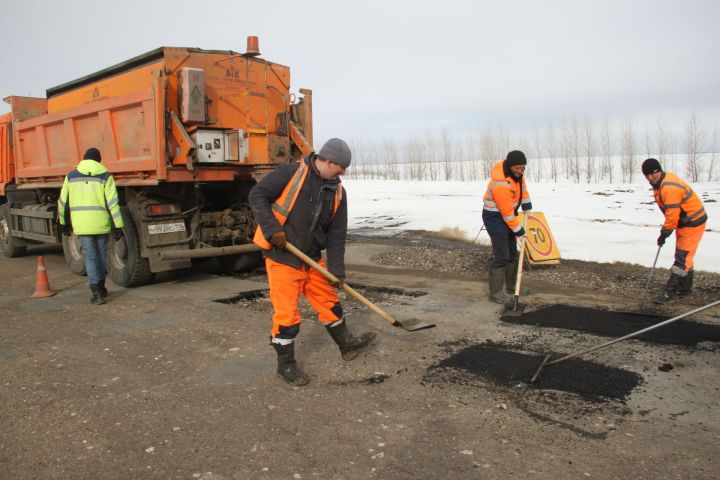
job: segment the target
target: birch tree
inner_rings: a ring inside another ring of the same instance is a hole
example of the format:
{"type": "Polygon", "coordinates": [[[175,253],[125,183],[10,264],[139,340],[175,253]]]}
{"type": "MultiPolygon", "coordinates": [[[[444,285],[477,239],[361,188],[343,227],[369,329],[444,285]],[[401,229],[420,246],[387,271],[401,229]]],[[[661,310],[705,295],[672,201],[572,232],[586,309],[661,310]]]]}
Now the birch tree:
{"type": "Polygon", "coordinates": [[[536,128],[534,128],[533,133],[533,147],[532,154],[536,159],[534,163],[528,167],[528,171],[529,169],[531,179],[536,182],[539,182],[541,178],[543,158],[542,151],[542,147],[541,136],[540,131],[536,128]]]}
{"type": "Polygon", "coordinates": [[[593,177],[596,177],[595,154],[595,142],[593,128],[591,120],[588,117],[583,124],[583,130],[584,134],[583,138],[584,142],[584,151],[586,159],[585,165],[586,173],[585,177],[587,183],[591,183],[593,177]]]}
{"type": "Polygon", "coordinates": [[[487,130],[481,137],[481,151],[483,174],[484,178],[490,178],[491,170],[494,164],[498,159],[498,157],[495,146],[495,140],[491,131],[487,130]]]}
{"type": "Polygon", "coordinates": [[[552,178],[553,182],[557,183],[558,174],[557,155],[557,141],[554,130],[553,126],[550,122],[547,126],[546,135],[546,149],[550,166],[550,177],[552,178]]]}
{"type": "Polygon", "coordinates": [[[719,138],[718,137],[718,127],[716,126],[713,131],[712,137],[712,141],[710,149],[710,157],[708,165],[708,170],[707,181],[712,181],[713,179],[714,168],[716,163],[716,158],[718,147],[719,147],[718,142],[719,138]]]}
{"type": "Polygon", "coordinates": [[[623,126],[621,132],[621,148],[622,170],[622,178],[624,183],[631,183],[636,169],[637,169],[635,132],[631,121],[627,120],[623,126]]]}
{"type": "Polygon", "coordinates": [[[656,122],[656,142],[657,154],[659,162],[664,166],[666,165],[666,158],[669,144],[668,131],[667,127],[663,119],[658,118],[656,122]]]}
{"type": "Polygon", "coordinates": [[[702,137],[703,135],[698,126],[695,113],[693,111],[686,127],[686,142],[685,146],[686,160],[686,172],[692,182],[697,182],[700,175],[700,164],[702,137]]]}
{"type": "Polygon", "coordinates": [[[602,158],[602,166],[601,168],[602,174],[603,181],[607,175],[608,182],[613,183],[613,171],[611,134],[609,121],[606,119],[603,124],[600,135],[602,158]]]}
{"type": "Polygon", "coordinates": [[[480,141],[476,135],[470,135],[466,140],[466,146],[465,151],[468,161],[468,180],[472,181],[476,181],[484,179],[482,175],[480,147],[480,141]]]}
{"type": "Polygon", "coordinates": [[[443,129],[441,134],[440,145],[441,149],[440,154],[443,167],[443,176],[445,181],[451,180],[453,176],[453,171],[455,163],[453,160],[453,153],[454,145],[446,129],[443,129]]]}

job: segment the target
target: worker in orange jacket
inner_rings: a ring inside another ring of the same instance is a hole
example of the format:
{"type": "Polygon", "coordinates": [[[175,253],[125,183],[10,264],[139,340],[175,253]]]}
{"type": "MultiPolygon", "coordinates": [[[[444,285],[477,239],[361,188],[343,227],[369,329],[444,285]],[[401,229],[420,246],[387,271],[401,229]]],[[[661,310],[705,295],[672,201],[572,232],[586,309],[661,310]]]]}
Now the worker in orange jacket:
{"type": "Polygon", "coordinates": [[[670,270],[671,274],[662,293],[655,298],[656,303],[665,303],[679,296],[689,295],[692,291],[694,258],[701,239],[705,230],[708,217],[706,213],[702,201],[687,183],[671,172],[664,172],[658,160],[653,158],[649,158],[642,163],[642,172],[653,188],[654,200],[665,216],[665,220],[656,243],[659,247],[663,246],[667,238],[675,231],[676,235],[676,245],[674,262],[670,270]]]}
{"type": "Polygon", "coordinates": [[[294,344],[300,329],[301,318],[297,304],[300,294],[304,295],[337,345],[344,360],[351,360],[375,338],[375,333],[368,332],[356,337],[349,331],[340,301],[335,288],[341,288],[345,277],[344,257],[347,226],[347,198],[340,179],[351,163],[351,152],[346,142],[336,137],[327,141],[317,154],[313,153],[297,163],[281,165],[252,188],[248,199],[259,224],[253,241],[263,248],[270,290],[270,299],[274,308],[271,344],[276,351],[278,363],[277,373],[287,382],[294,385],[306,385],[310,378],[299,368],[295,359],[294,344]],[[338,284],[330,285],[327,279],[299,259],[285,248],[288,241],[339,278],[338,284]],[[323,249],[327,254],[327,266],[320,253],[323,249]]]}
{"type": "Polygon", "coordinates": [[[491,240],[493,252],[493,257],[489,272],[489,299],[494,302],[504,304],[512,300],[503,287],[503,283],[510,292],[516,281],[518,266],[518,256],[517,241],[525,235],[525,231],[517,215],[519,207],[526,212],[531,210],[532,204],[525,182],[524,174],[527,162],[525,155],[522,151],[515,150],[508,153],[505,159],[494,165],[483,201],[483,222],[491,240]]]}

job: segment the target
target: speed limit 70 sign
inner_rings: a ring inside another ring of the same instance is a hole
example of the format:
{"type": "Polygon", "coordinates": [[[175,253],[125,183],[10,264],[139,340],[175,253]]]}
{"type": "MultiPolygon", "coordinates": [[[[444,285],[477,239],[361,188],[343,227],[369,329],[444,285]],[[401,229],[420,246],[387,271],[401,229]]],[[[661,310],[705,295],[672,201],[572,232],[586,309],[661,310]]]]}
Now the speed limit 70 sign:
{"type": "MultiPolygon", "coordinates": [[[[527,237],[526,246],[526,250],[528,261],[532,264],[555,264],[559,263],[560,255],[558,248],[545,217],[543,213],[534,211],[529,213],[525,227],[527,237]]],[[[519,214],[519,216],[522,223],[524,213],[519,214]]]]}

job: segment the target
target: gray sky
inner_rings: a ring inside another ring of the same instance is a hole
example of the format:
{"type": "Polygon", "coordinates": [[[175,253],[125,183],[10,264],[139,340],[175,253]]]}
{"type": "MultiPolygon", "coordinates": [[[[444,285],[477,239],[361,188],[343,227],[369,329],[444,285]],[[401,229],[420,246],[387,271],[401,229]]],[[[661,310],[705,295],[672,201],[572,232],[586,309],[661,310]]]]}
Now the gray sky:
{"type": "MultiPolygon", "coordinates": [[[[713,0],[536,0],[354,1],[273,1],[103,0],[21,1],[1,0],[0,35],[2,42],[0,96],[18,95],[45,96],[45,90],[165,45],[245,51],[247,35],[258,35],[263,58],[291,67],[293,90],[313,88],[316,137],[373,140],[399,140],[445,129],[453,135],[477,134],[488,128],[500,128],[511,134],[521,134],[569,119],[620,122],[631,120],[641,128],[660,117],[679,129],[694,111],[705,128],[714,128],[720,119],[720,2],[713,0]]],[[[1,103],[0,113],[8,112],[7,104],[1,103]]]]}

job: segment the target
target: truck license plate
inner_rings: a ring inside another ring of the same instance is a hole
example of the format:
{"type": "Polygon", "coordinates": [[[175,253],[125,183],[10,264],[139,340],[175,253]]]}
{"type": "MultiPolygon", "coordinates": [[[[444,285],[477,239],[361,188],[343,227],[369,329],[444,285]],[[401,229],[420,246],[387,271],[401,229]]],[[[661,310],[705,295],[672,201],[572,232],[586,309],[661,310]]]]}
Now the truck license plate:
{"type": "Polygon", "coordinates": [[[183,222],[177,223],[148,225],[149,234],[159,234],[177,232],[182,232],[186,231],[185,225],[183,222]]]}

